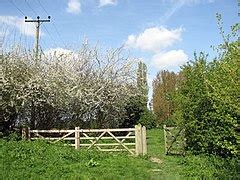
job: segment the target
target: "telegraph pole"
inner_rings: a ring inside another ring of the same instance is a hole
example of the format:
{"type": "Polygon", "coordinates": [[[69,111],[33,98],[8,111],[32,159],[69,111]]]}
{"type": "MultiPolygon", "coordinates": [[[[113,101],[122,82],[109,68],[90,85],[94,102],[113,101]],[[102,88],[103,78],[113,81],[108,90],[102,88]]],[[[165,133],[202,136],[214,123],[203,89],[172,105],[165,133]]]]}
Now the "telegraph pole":
{"type": "Polygon", "coordinates": [[[39,37],[40,25],[44,22],[50,22],[50,18],[52,17],[48,16],[48,19],[40,19],[39,15],[38,17],[37,15],[37,19],[33,20],[29,20],[28,21],[27,16],[25,16],[25,22],[32,22],[36,23],[36,27],[35,40],[35,57],[36,61],[38,61],[39,45],[39,37]]]}

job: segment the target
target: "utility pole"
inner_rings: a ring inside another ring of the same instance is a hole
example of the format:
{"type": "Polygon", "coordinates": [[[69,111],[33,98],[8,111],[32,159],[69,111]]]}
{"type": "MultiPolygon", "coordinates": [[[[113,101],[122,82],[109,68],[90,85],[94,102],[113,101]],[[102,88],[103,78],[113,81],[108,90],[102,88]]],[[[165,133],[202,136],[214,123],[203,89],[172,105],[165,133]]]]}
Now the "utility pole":
{"type": "Polygon", "coordinates": [[[50,18],[52,17],[48,16],[48,19],[40,19],[39,15],[38,17],[37,15],[37,19],[33,20],[29,20],[28,21],[27,16],[25,16],[25,22],[32,22],[36,23],[36,27],[35,40],[35,58],[37,62],[38,60],[39,44],[39,37],[40,25],[44,22],[50,22],[50,18]]]}

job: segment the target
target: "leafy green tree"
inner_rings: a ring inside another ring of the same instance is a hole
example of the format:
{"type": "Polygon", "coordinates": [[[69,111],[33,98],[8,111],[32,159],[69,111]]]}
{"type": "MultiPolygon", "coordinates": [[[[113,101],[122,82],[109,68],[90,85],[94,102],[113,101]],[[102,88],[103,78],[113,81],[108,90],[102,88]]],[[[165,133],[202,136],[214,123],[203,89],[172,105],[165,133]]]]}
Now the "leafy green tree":
{"type": "Polygon", "coordinates": [[[141,116],[139,120],[139,123],[144,126],[148,129],[152,129],[152,128],[156,127],[157,123],[156,125],[156,118],[155,114],[150,110],[146,109],[141,113],[141,116]]]}
{"type": "Polygon", "coordinates": [[[138,91],[135,95],[135,96],[130,97],[128,102],[127,102],[125,107],[126,115],[126,116],[121,126],[122,127],[135,127],[133,126],[140,122],[139,121],[142,115],[145,111],[147,111],[148,94],[147,75],[147,67],[145,63],[141,61],[138,63],[137,76],[137,89],[138,91]]]}
{"type": "Polygon", "coordinates": [[[121,127],[125,128],[128,127],[133,127],[137,124],[138,124],[142,114],[146,108],[147,107],[144,107],[141,99],[140,96],[132,96],[134,97],[130,97],[128,102],[126,104],[125,108],[126,116],[124,120],[121,125],[121,127]]]}
{"type": "Polygon", "coordinates": [[[172,95],[176,90],[182,79],[180,78],[182,77],[180,73],[176,73],[167,71],[168,70],[164,70],[159,72],[153,81],[153,110],[157,117],[157,121],[159,124],[167,120],[171,117],[174,110],[174,104],[172,99],[172,95]]]}
{"type": "MultiPolygon", "coordinates": [[[[225,157],[237,155],[238,154],[237,129],[239,126],[240,112],[239,101],[238,103],[240,89],[239,82],[240,53],[239,49],[240,45],[239,39],[232,42],[230,42],[230,35],[226,36],[224,34],[222,28],[219,28],[224,40],[224,42],[216,49],[220,56],[209,63],[207,60],[207,55],[201,53],[198,57],[195,53],[195,60],[183,66],[182,73],[184,77],[184,80],[181,85],[175,93],[174,100],[176,109],[173,117],[177,118],[182,126],[185,130],[187,149],[196,154],[202,153],[217,154],[225,157]]],[[[240,28],[239,24],[232,26],[232,38],[240,28]]]]}
{"type": "Polygon", "coordinates": [[[141,61],[138,63],[137,76],[137,85],[139,90],[143,105],[146,107],[147,107],[148,99],[148,92],[147,75],[147,67],[145,63],[141,61]]]}

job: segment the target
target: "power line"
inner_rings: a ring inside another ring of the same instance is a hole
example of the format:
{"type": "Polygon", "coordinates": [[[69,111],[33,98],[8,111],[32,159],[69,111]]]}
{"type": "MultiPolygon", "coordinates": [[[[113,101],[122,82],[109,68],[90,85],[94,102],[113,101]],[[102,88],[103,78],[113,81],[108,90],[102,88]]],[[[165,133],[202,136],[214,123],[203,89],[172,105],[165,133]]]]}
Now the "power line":
{"type": "MultiPolygon", "coordinates": [[[[56,46],[57,46],[57,45],[54,39],[46,27],[43,25],[43,27],[50,37],[56,46]]],[[[26,0],[25,1],[30,9],[31,9],[34,14],[37,15],[37,13],[26,0]]],[[[48,15],[49,15],[45,8],[43,6],[40,2],[39,0],[38,1],[40,5],[47,14],[48,15]]]]}
{"type": "MultiPolygon", "coordinates": [[[[26,15],[13,1],[13,0],[8,1],[24,16],[26,17],[26,15]]],[[[48,34],[49,36],[52,40],[55,46],[57,46],[56,40],[54,40],[54,39],[46,27],[43,25],[43,27],[48,34]]],[[[25,1],[27,5],[36,16],[38,16],[37,13],[31,6],[27,1],[28,0],[25,0],[25,1]]],[[[62,41],[61,36],[54,23],[53,25],[54,29],[58,35],[63,44],[65,45],[64,41],[62,41]]],[[[39,0],[38,1],[41,7],[44,11],[44,12],[48,14],[47,10],[46,10],[39,0]]],[[[30,22],[29,19],[28,22],[30,22]]]]}
{"type": "Polygon", "coordinates": [[[37,19],[33,20],[28,20],[26,16],[25,18],[25,22],[31,22],[36,23],[36,28],[35,43],[35,51],[36,61],[38,61],[38,57],[39,45],[39,37],[40,25],[45,22],[50,22],[50,16],[48,16],[48,19],[40,19],[39,15],[38,17],[37,15],[37,19]]]}
{"type": "Polygon", "coordinates": [[[53,42],[56,47],[57,45],[57,44],[54,39],[51,35],[47,28],[43,25],[43,27],[48,34],[51,39],[53,42]]]}
{"type": "Polygon", "coordinates": [[[17,6],[13,1],[13,0],[8,1],[20,12],[23,16],[25,16],[24,12],[19,8],[17,6]]]}
{"type": "Polygon", "coordinates": [[[25,1],[28,6],[36,16],[38,16],[37,12],[31,7],[27,0],[25,0],[25,1]]]}
{"type": "Polygon", "coordinates": [[[41,7],[45,12],[47,15],[49,14],[42,4],[41,4],[40,0],[38,0],[38,2],[41,7]]]}
{"type": "MultiPolygon", "coordinates": [[[[52,24],[54,28],[54,29],[60,40],[64,45],[66,48],[66,45],[62,38],[62,37],[57,28],[54,22],[52,20],[52,24]]],[[[48,12],[44,7],[40,1],[41,0],[37,0],[39,4],[46,14],[50,14],[48,12]]]]}
{"type": "Polygon", "coordinates": [[[64,45],[66,47],[67,47],[65,43],[62,38],[62,37],[59,32],[54,22],[52,23],[54,24],[52,24],[59,37],[61,41],[64,45]]]}

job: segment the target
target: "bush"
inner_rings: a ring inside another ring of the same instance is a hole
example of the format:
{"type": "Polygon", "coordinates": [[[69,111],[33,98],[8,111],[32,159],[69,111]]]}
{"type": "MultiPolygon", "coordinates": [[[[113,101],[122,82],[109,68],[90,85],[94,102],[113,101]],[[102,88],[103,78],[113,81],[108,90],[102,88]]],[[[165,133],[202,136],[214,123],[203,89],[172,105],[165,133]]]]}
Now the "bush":
{"type": "Polygon", "coordinates": [[[1,88],[2,98],[0,114],[3,116],[0,120],[0,131],[6,134],[20,124],[25,124],[31,127],[31,129],[48,129],[55,128],[57,125],[66,128],[77,126],[85,128],[118,127],[125,117],[125,106],[131,96],[135,96],[140,93],[137,88],[136,78],[136,69],[133,62],[130,58],[126,58],[121,48],[104,52],[86,45],[84,45],[77,51],[72,51],[72,53],[59,55],[55,54],[41,54],[41,56],[37,61],[30,52],[19,49],[14,49],[4,53],[1,57],[1,75],[3,82],[1,88]]]}
{"type": "MultiPolygon", "coordinates": [[[[238,103],[240,89],[239,82],[239,65],[240,53],[239,49],[240,45],[240,41],[230,42],[229,39],[230,35],[225,37],[221,28],[220,29],[225,42],[218,47],[219,57],[211,62],[207,62],[207,55],[201,52],[199,56],[195,55],[195,61],[190,62],[182,67],[182,73],[184,77],[184,81],[175,94],[175,106],[177,107],[176,116],[181,124],[185,129],[187,149],[192,151],[195,154],[205,153],[210,154],[215,154],[226,157],[238,155],[237,138],[237,127],[239,126],[240,110],[239,101],[238,103]]],[[[239,23],[237,26],[233,26],[233,32],[231,35],[234,37],[236,31],[240,29],[239,23]]]]}
{"type": "Polygon", "coordinates": [[[195,62],[190,63],[183,68],[183,73],[186,79],[184,85],[180,88],[181,104],[181,108],[183,119],[183,125],[186,130],[187,148],[197,154],[202,153],[218,154],[222,156],[237,155],[237,142],[236,131],[239,108],[236,101],[237,97],[237,74],[236,63],[237,59],[233,59],[229,62],[226,58],[219,61],[214,61],[210,63],[207,63],[206,58],[202,53],[199,58],[197,58],[195,62]]]}
{"type": "Polygon", "coordinates": [[[226,159],[218,156],[209,155],[211,156],[200,155],[194,156],[196,155],[189,155],[182,159],[181,164],[183,165],[182,174],[186,177],[201,177],[201,179],[213,179],[217,178],[224,179],[230,179],[239,177],[238,168],[238,159],[236,158],[230,158],[226,159]]]}
{"type": "Polygon", "coordinates": [[[143,113],[142,113],[140,118],[139,123],[146,127],[147,129],[151,129],[155,127],[156,127],[156,117],[152,111],[147,109],[145,109],[143,113]]]}

